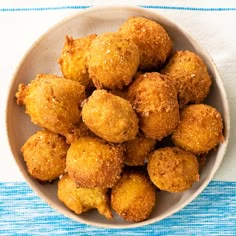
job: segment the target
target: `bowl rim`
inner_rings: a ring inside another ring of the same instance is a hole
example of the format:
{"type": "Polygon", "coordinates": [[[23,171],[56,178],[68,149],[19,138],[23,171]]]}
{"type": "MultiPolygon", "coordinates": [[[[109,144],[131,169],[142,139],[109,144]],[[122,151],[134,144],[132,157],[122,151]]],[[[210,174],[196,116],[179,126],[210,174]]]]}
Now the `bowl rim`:
{"type": "Polygon", "coordinates": [[[34,192],[45,202],[51,207],[61,214],[80,223],[101,228],[120,229],[134,228],[148,225],[153,223],[158,222],[168,217],[181,210],[191,202],[205,189],[212,179],[219,168],[225,155],[226,150],[228,145],[230,133],[230,113],[228,100],[226,92],[219,72],[215,63],[210,55],[180,24],[176,24],[174,21],[160,13],[152,9],[139,6],[129,5],[119,4],[121,5],[108,5],[94,6],[86,8],[79,12],[73,13],[65,17],[61,20],[49,28],[29,47],[24,55],[20,60],[13,74],[8,90],[11,91],[14,83],[14,80],[18,72],[26,58],[30,55],[32,49],[35,48],[46,35],[58,27],[62,24],[67,22],[73,19],[89,13],[99,11],[99,9],[106,10],[123,10],[121,9],[136,11],[138,15],[147,13],[152,15],[157,16],[180,31],[190,39],[193,45],[197,45],[198,48],[200,48],[202,53],[207,56],[213,68],[217,78],[217,82],[220,88],[222,95],[224,98],[222,101],[224,113],[226,114],[224,120],[224,127],[225,139],[223,144],[221,144],[223,149],[220,156],[214,164],[212,169],[210,173],[205,180],[201,185],[188,199],[184,201],[177,207],[162,215],[161,217],[155,217],[141,222],[137,222],[129,224],[121,224],[117,225],[113,224],[107,224],[84,220],[85,219],[80,218],[72,212],[64,212],[64,210],[50,199],[48,198],[38,189],[34,179],[31,178],[23,169],[19,164],[19,160],[14,153],[9,135],[9,128],[8,117],[10,116],[9,111],[9,102],[12,97],[10,97],[10,92],[8,93],[5,116],[5,125],[7,136],[8,143],[10,147],[11,153],[21,173],[26,181],[34,192]]]}

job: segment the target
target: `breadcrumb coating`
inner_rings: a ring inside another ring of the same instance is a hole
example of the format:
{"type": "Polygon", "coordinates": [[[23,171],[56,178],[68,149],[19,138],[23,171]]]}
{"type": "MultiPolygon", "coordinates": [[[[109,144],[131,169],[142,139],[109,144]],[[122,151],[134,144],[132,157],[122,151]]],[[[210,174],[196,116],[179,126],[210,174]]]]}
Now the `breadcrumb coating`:
{"type": "Polygon", "coordinates": [[[24,144],[21,149],[22,154],[24,159],[26,163],[27,169],[29,173],[32,177],[37,179],[41,181],[51,181],[57,178],[62,174],[63,174],[66,166],[66,154],[69,147],[64,137],[58,134],[51,132],[47,130],[41,130],[32,135],[24,144]]]}
{"type": "Polygon", "coordinates": [[[85,37],[74,39],[73,38],[73,37],[66,36],[64,45],[60,58],[58,59],[58,63],[60,64],[63,75],[66,79],[69,79],[77,81],[86,87],[90,85],[92,82],[90,78],[89,77],[87,65],[87,54],[90,47],[92,41],[96,38],[96,34],[93,34],[85,37]]]}
{"type": "Polygon", "coordinates": [[[121,89],[130,83],[138,68],[139,62],[139,52],[138,48],[133,41],[124,37],[120,34],[116,32],[112,33],[105,33],[98,36],[92,43],[89,52],[88,61],[88,65],[89,75],[93,82],[95,86],[99,89],[121,89]]]}
{"type": "Polygon", "coordinates": [[[161,71],[162,74],[168,75],[170,79],[176,87],[178,94],[179,103],[181,108],[185,105],[191,103],[199,103],[203,101],[207,96],[210,90],[210,87],[212,83],[207,67],[203,60],[195,53],[187,50],[182,51],[176,51],[174,55],[171,58],[167,65],[161,71]]]}
{"type": "Polygon", "coordinates": [[[146,138],[143,134],[138,134],[134,139],[127,141],[123,143],[124,151],[124,163],[127,165],[132,166],[136,166],[145,165],[145,164],[147,161],[148,154],[153,150],[156,142],[156,140],[150,138],[146,138]]]}
{"type": "Polygon", "coordinates": [[[177,94],[175,89],[173,85],[169,82],[168,78],[156,72],[151,72],[139,75],[129,87],[128,90],[128,98],[132,105],[134,109],[137,113],[139,118],[139,126],[147,138],[148,137],[154,139],[161,140],[165,137],[172,133],[177,126],[179,122],[179,108],[177,98],[177,94]]]}
{"type": "Polygon", "coordinates": [[[55,75],[45,74],[38,74],[35,79],[31,81],[28,85],[20,84],[17,93],[16,92],[17,103],[25,105],[26,110],[26,114],[30,116],[33,123],[49,130],[53,132],[58,133],[65,136],[70,135],[78,133],[76,132],[78,125],[81,121],[81,109],[80,105],[85,98],[85,87],[81,85],[78,82],[62,78],[55,75]]]}
{"type": "Polygon", "coordinates": [[[139,69],[144,70],[155,70],[159,69],[165,62],[169,56],[172,50],[173,46],[172,40],[170,38],[167,32],[161,25],[154,21],[141,17],[131,17],[123,23],[118,31],[128,38],[132,39],[139,49],[140,55],[140,60],[139,69]]]}
{"type": "Polygon", "coordinates": [[[127,221],[136,222],[142,221],[148,218],[151,213],[156,202],[156,195],[154,187],[145,174],[135,171],[137,172],[131,171],[133,172],[125,172],[122,176],[118,183],[112,188],[111,199],[111,205],[115,212],[127,221]]]}
{"type": "Polygon", "coordinates": [[[97,188],[82,188],[77,186],[75,181],[67,174],[64,174],[58,182],[58,189],[57,193],[59,200],[63,202],[69,209],[73,211],[77,214],[80,214],[89,210],[95,208],[99,211],[100,214],[105,216],[108,219],[112,219],[112,213],[109,207],[109,201],[107,193],[107,189],[97,188]]]}
{"type": "Polygon", "coordinates": [[[194,182],[199,180],[199,166],[198,161],[195,155],[189,152],[187,152],[177,147],[167,147],[161,148],[156,150],[150,154],[147,168],[149,176],[152,182],[161,190],[172,192],[181,192],[191,188],[194,182]]]}
{"type": "Polygon", "coordinates": [[[92,137],[82,137],[77,141],[72,143],[67,153],[66,160],[66,170],[71,177],[75,180],[78,186],[88,188],[92,188],[96,187],[103,188],[110,188],[119,180],[120,176],[123,166],[123,151],[120,145],[116,145],[107,143],[101,139],[92,137]]]}
{"type": "Polygon", "coordinates": [[[198,154],[206,153],[215,148],[219,143],[224,141],[223,132],[223,125],[222,118],[219,112],[214,108],[209,105],[205,104],[193,104],[186,107],[181,113],[180,123],[177,128],[172,135],[172,139],[175,144],[176,145],[188,151],[198,154]]]}
{"type": "Polygon", "coordinates": [[[130,102],[105,90],[95,90],[85,103],[82,109],[82,118],[87,127],[98,136],[104,139],[109,142],[120,143],[134,138],[138,132],[138,118],[131,105],[130,102]]]}

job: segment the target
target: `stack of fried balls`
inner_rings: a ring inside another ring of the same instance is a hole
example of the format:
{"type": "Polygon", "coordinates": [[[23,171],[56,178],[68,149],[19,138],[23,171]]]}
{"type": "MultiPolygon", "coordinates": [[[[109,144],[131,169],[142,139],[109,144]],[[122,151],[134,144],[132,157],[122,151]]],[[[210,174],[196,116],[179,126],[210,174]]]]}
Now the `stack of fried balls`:
{"type": "Polygon", "coordinates": [[[129,17],[116,32],[109,32],[98,35],[94,34],[74,39],[67,35],[58,61],[63,76],[51,74],[38,74],[28,85],[20,84],[16,93],[17,104],[25,106],[25,112],[30,116],[33,123],[42,128],[30,137],[20,149],[30,175],[41,182],[58,181],[58,197],[71,211],[80,214],[94,208],[107,219],[112,219],[115,213],[128,222],[138,222],[147,219],[152,212],[154,206],[158,207],[158,195],[160,191],[179,192],[188,190],[200,178],[200,160],[224,141],[222,116],[215,108],[204,103],[212,83],[206,64],[196,53],[188,50],[174,50],[174,45],[166,30],[158,23],[142,17],[129,17]]]}

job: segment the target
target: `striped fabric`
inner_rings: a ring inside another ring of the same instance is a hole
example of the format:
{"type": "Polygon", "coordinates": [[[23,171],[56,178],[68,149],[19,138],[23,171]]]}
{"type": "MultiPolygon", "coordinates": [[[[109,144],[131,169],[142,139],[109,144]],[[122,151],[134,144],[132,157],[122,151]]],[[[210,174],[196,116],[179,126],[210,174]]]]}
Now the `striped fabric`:
{"type": "MultiPolygon", "coordinates": [[[[206,7],[193,7],[177,6],[157,5],[151,5],[153,6],[147,5],[138,5],[141,7],[152,9],[157,9],[172,10],[176,10],[195,11],[236,11],[236,7],[217,7],[219,8],[211,7],[212,8],[206,7]]],[[[49,11],[56,10],[75,9],[85,9],[90,7],[92,6],[87,5],[81,6],[73,5],[72,6],[68,6],[48,7],[38,7],[24,8],[18,7],[20,8],[1,8],[0,11],[4,12],[27,11],[49,11]]]]}
{"type": "Polygon", "coordinates": [[[138,228],[121,230],[113,229],[103,229],[89,226],[75,222],[61,215],[47,205],[31,190],[27,184],[23,182],[0,183],[0,235],[79,235],[130,235],[151,235],[149,236],[158,235],[197,235],[215,235],[223,236],[236,235],[236,182],[232,182],[212,181],[199,197],[179,212],[164,220],[147,226],[138,228]]]}
{"type": "MultiPolygon", "coordinates": [[[[9,150],[6,136],[4,115],[7,95],[7,89],[10,85],[10,81],[17,65],[25,52],[48,28],[69,15],[93,6],[106,5],[100,0],[86,1],[64,0],[52,1],[34,0],[30,1],[22,0],[1,0],[0,5],[0,26],[1,32],[0,55],[0,92],[1,96],[0,103],[0,128],[1,141],[0,164],[0,235],[105,235],[176,235],[187,236],[194,235],[219,236],[223,235],[232,236],[236,235],[236,175],[235,171],[236,163],[236,148],[234,144],[236,137],[236,113],[235,98],[236,84],[235,80],[236,70],[236,27],[234,26],[236,18],[236,1],[230,0],[202,0],[196,1],[172,0],[151,0],[147,1],[141,0],[130,0],[129,4],[140,6],[165,15],[177,23],[182,25],[200,44],[208,50],[216,64],[222,77],[229,101],[231,116],[231,136],[229,146],[224,160],[214,179],[200,195],[185,208],[164,220],[147,226],[130,229],[103,229],[81,224],[65,217],[57,212],[40,199],[30,188],[21,175],[15,163],[9,150]],[[32,26],[30,21],[35,22],[32,26]]],[[[126,4],[127,1],[110,0],[108,4],[126,4]]]]}

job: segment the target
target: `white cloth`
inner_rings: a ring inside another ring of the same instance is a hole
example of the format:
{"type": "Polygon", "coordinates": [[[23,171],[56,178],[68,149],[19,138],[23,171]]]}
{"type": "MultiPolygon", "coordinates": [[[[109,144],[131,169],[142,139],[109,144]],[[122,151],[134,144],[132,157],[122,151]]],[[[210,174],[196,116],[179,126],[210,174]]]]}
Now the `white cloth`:
{"type": "MultiPolygon", "coordinates": [[[[236,140],[236,98],[235,94],[236,88],[236,82],[235,78],[236,72],[236,27],[234,26],[236,19],[236,1],[228,0],[207,0],[191,1],[177,0],[173,1],[169,0],[161,0],[157,1],[153,0],[146,1],[142,0],[130,0],[129,4],[141,6],[155,6],[157,7],[150,9],[164,15],[183,27],[187,31],[209,52],[220,72],[228,97],[230,107],[231,119],[231,137],[225,157],[221,166],[214,178],[215,180],[230,181],[236,181],[236,172],[233,171],[236,164],[236,145],[233,144],[236,140]]],[[[52,26],[71,14],[84,10],[76,8],[76,6],[89,6],[122,4],[126,4],[127,0],[111,0],[107,3],[98,0],[90,1],[63,0],[53,1],[33,0],[29,1],[23,0],[1,0],[0,5],[0,28],[1,32],[0,49],[0,93],[1,97],[0,102],[0,135],[1,141],[0,164],[0,181],[24,181],[20,173],[12,155],[8,144],[5,121],[5,115],[8,90],[10,86],[12,77],[20,61],[26,52],[36,40],[52,26]]]]}

